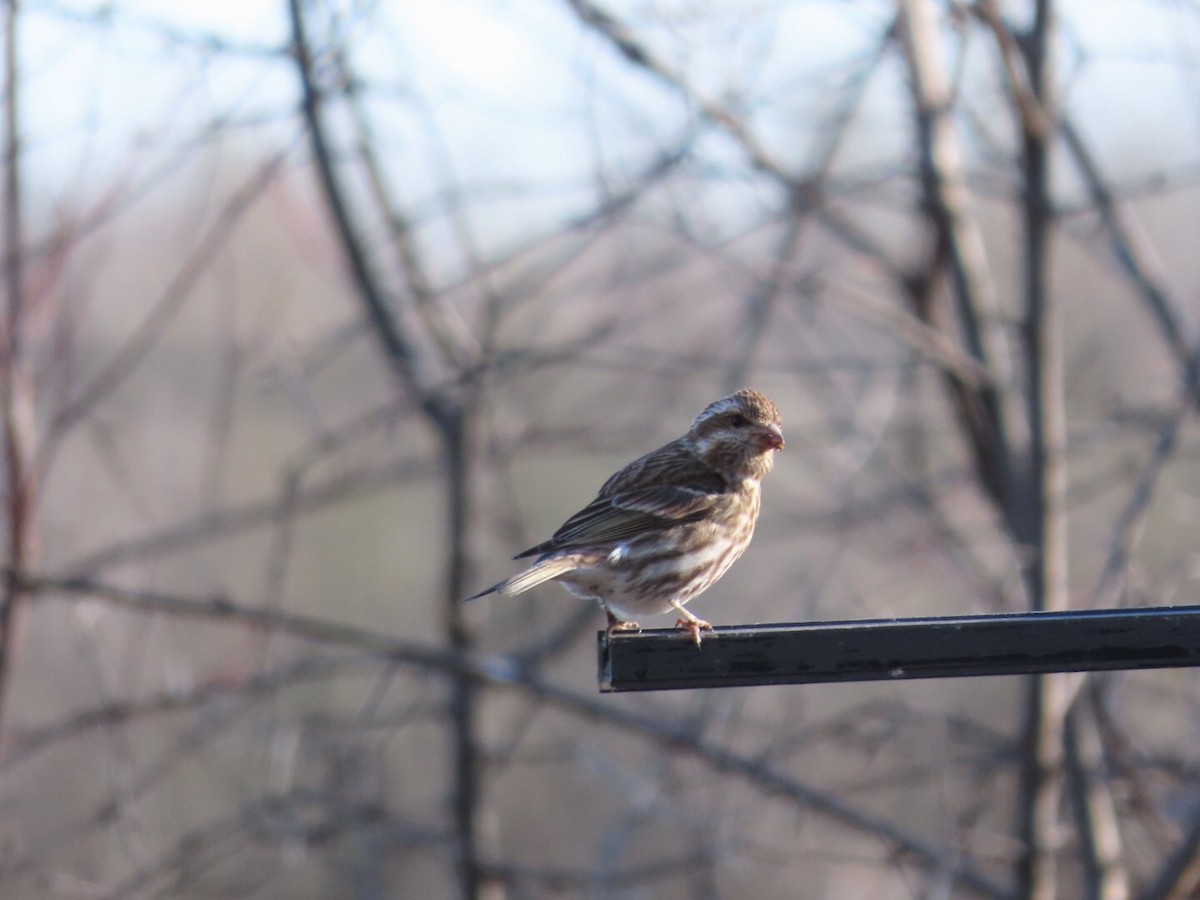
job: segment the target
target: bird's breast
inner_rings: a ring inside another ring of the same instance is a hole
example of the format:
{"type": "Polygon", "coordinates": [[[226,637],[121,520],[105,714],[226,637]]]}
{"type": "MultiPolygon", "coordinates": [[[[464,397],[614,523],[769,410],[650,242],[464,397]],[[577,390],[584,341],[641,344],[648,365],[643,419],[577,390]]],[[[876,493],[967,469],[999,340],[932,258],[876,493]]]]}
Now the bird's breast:
{"type": "Polygon", "coordinates": [[[683,523],[623,540],[592,557],[560,580],[574,593],[599,600],[613,611],[626,618],[669,611],[672,599],[685,603],[717,581],[742,554],[751,540],[760,504],[758,482],[749,481],[724,497],[709,516],[699,521],[683,523]]]}

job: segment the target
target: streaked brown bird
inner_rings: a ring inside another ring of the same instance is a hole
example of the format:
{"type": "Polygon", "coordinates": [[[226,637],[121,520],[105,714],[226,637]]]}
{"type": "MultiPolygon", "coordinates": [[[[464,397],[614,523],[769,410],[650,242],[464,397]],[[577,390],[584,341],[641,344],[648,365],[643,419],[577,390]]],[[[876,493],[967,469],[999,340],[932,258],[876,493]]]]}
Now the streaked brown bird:
{"type": "Polygon", "coordinates": [[[601,488],[595,500],[566,521],[550,539],[517,555],[515,559],[537,557],[527,569],[468,599],[474,599],[496,592],[510,597],[555,579],[577,596],[598,601],[608,614],[609,630],[639,630],[635,617],[678,611],[677,628],[686,629],[699,647],[701,631],[713,627],[687,610],[684,605],[718,580],[741,555],[751,540],[760,508],[762,478],[772,469],[774,452],[785,447],[777,407],[760,393],[745,388],[708,406],[698,415],[685,435],[619,469],[601,488]]]}

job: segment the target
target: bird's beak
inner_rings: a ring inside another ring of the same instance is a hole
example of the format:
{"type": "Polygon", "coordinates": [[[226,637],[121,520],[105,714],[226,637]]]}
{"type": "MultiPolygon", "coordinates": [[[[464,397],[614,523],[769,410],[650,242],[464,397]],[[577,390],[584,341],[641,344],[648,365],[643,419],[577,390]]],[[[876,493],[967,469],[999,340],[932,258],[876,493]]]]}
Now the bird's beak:
{"type": "Polygon", "coordinates": [[[774,425],[767,425],[762,427],[762,433],[763,449],[782,450],[786,444],[780,428],[774,425]]]}

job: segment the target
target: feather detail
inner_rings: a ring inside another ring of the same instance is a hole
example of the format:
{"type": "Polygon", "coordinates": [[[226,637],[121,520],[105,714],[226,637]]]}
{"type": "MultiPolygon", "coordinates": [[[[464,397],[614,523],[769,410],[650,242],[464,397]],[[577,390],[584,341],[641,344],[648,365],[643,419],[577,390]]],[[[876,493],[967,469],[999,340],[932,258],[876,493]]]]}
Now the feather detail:
{"type": "Polygon", "coordinates": [[[578,568],[582,562],[576,557],[570,555],[550,557],[539,561],[530,567],[496,586],[495,590],[506,597],[522,593],[545,582],[559,577],[578,568]]]}
{"type": "Polygon", "coordinates": [[[565,522],[549,540],[519,554],[516,559],[558,551],[592,546],[596,544],[623,540],[681,524],[699,521],[709,517],[720,506],[723,496],[683,487],[662,486],[607,497],[601,496],[565,522]]]}
{"type": "Polygon", "coordinates": [[[469,602],[500,591],[504,586],[506,582],[502,581],[484,590],[465,598],[463,602],[469,602]]]}
{"type": "Polygon", "coordinates": [[[644,489],[649,485],[682,487],[706,493],[720,493],[729,489],[729,484],[719,473],[695,455],[687,438],[679,438],[631,462],[610,477],[598,491],[598,497],[610,497],[644,489]]]}

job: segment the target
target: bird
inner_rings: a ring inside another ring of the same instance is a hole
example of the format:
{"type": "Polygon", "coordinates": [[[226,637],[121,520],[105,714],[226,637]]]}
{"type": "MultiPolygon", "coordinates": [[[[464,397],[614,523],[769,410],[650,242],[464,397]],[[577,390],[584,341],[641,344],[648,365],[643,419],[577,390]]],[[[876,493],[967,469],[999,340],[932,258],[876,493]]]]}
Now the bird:
{"type": "Polygon", "coordinates": [[[746,549],[752,537],[761,506],[761,481],[773,468],[774,454],[784,447],[781,418],[774,403],[758,391],[743,389],[712,403],[696,416],[686,434],[622,467],[603,484],[594,500],[570,518],[547,540],[516,555],[515,560],[534,559],[524,570],[466,599],[473,600],[494,593],[510,597],[552,580],[558,582],[574,595],[599,602],[607,615],[609,636],[618,631],[641,631],[637,618],[677,611],[676,629],[686,630],[699,648],[702,631],[711,631],[713,625],[690,612],[685,605],[721,578],[746,549]]]}

